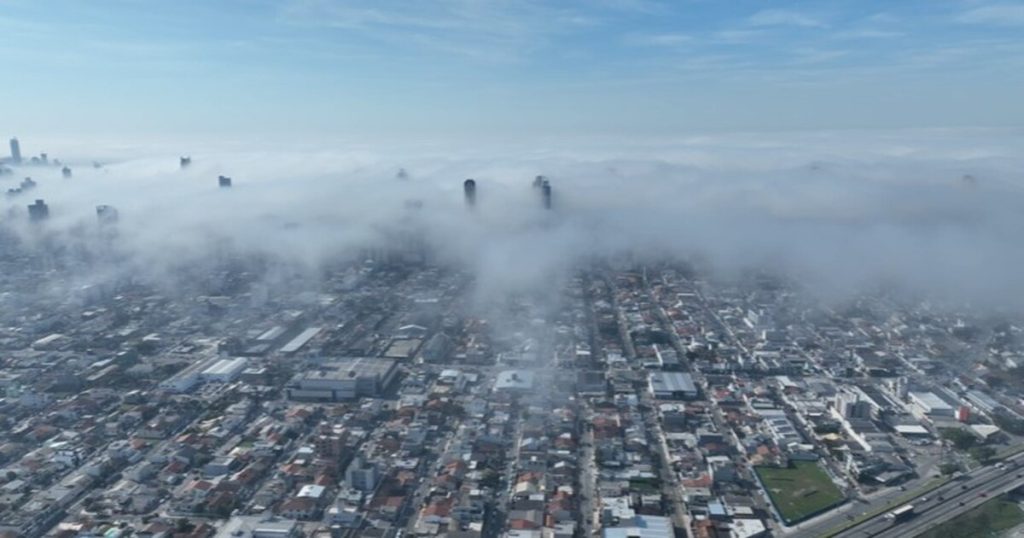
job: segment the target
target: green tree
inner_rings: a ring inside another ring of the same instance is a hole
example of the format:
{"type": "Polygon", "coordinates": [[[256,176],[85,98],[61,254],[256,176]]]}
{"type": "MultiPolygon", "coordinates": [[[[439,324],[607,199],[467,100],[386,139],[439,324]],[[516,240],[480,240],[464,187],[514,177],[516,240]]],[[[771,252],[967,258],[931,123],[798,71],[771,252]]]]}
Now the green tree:
{"type": "Polygon", "coordinates": [[[993,418],[994,424],[1000,428],[1014,435],[1024,435],[1024,421],[1001,414],[995,414],[993,418]]]}
{"type": "Polygon", "coordinates": [[[994,448],[986,446],[978,446],[969,450],[969,453],[974,459],[983,464],[989,463],[996,453],[994,448]]]}
{"type": "Polygon", "coordinates": [[[939,467],[940,472],[944,475],[951,475],[959,470],[959,466],[955,463],[949,462],[944,462],[939,467]]]}
{"type": "Polygon", "coordinates": [[[977,437],[966,431],[958,428],[948,428],[941,431],[941,436],[952,443],[958,450],[966,450],[976,445],[977,437]]]}

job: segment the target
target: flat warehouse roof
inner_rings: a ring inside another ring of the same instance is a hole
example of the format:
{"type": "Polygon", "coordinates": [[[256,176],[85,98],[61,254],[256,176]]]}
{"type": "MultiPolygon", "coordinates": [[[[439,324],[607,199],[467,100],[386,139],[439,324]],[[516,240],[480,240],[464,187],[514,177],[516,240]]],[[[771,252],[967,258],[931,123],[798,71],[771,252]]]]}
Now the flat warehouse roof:
{"type": "Polygon", "coordinates": [[[652,388],[655,392],[697,392],[697,388],[690,374],[679,372],[651,372],[649,377],[652,388]]]}

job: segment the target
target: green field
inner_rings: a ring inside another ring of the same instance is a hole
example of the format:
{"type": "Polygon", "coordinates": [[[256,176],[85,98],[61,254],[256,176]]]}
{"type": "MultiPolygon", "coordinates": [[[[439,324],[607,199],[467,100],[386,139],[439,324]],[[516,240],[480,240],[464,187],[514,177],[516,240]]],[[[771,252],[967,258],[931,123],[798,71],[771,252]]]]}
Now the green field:
{"type": "Polygon", "coordinates": [[[922,534],[919,538],[946,538],[963,536],[975,538],[998,537],[1005,531],[1024,523],[1024,513],[1018,504],[1001,497],[987,502],[976,508],[922,534]]]}
{"type": "Polygon", "coordinates": [[[819,465],[813,462],[795,462],[788,468],[762,466],[754,467],[762,483],[767,490],[773,504],[787,524],[795,523],[842,502],[844,498],[843,494],[819,465]]]}

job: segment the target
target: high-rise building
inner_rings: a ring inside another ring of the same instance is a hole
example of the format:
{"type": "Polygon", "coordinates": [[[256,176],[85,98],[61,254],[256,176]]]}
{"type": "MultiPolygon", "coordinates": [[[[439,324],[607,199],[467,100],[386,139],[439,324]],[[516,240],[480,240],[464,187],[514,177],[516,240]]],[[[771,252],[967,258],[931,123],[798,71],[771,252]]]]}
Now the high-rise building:
{"type": "Polygon", "coordinates": [[[371,462],[365,462],[361,457],[356,456],[347,469],[345,473],[345,481],[354,489],[364,492],[370,492],[374,490],[380,476],[375,464],[371,462]]]}
{"type": "Polygon", "coordinates": [[[49,208],[42,199],[37,199],[34,204],[28,206],[30,220],[38,222],[39,221],[46,220],[49,216],[49,208]]]}
{"type": "Polygon", "coordinates": [[[837,413],[844,418],[856,418],[861,419],[870,418],[872,409],[871,403],[865,399],[862,399],[859,390],[841,390],[836,394],[834,403],[837,413]]]}
{"type": "Polygon", "coordinates": [[[72,175],[72,171],[68,166],[64,166],[62,169],[62,174],[64,178],[70,178],[72,175]]]}
{"type": "Polygon", "coordinates": [[[467,206],[472,207],[475,205],[476,195],[476,184],[475,180],[471,179],[466,179],[464,182],[464,194],[465,202],[467,206]]]}
{"type": "Polygon", "coordinates": [[[117,209],[109,205],[98,205],[96,208],[97,219],[102,224],[108,224],[116,222],[118,219],[118,213],[117,209]]]}
{"type": "Polygon", "coordinates": [[[222,188],[230,188],[232,185],[232,179],[226,176],[220,175],[218,178],[219,186],[222,188]]]}
{"type": "Polygon", "coordinates": [[[180,168],[183,169],[188,167],[191,163],[191,157],[181,156],[179,162],[180,168]]]}
{"type": "Polygon", "coordinates": [[[16,164],[20,164],[22,162],[22,158],[20,148],[20,144],[17,138],[10,138],[11,161],[16,164]]]}
{"type": "Polygon", "coordinates": [[[545,179],[542,183],[541,187],[542,191],[543,205],[545,209],[551,209],[552,205],[552,189],[549,181],[545,179]]]}

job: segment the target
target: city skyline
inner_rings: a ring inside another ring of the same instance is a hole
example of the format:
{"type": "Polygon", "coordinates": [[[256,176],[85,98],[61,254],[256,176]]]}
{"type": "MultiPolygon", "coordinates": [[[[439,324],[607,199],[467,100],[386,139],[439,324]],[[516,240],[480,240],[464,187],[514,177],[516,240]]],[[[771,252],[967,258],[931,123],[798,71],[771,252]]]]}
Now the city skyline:
{"type": "Polygon", "coordinates": [[[1016,0],[800,1],[702,0],[6,0],[0,10],[4,150],[0,168],[0,538],[950,538],[1024,534],[1024,162],[1024,4],[1016,0]]]}

